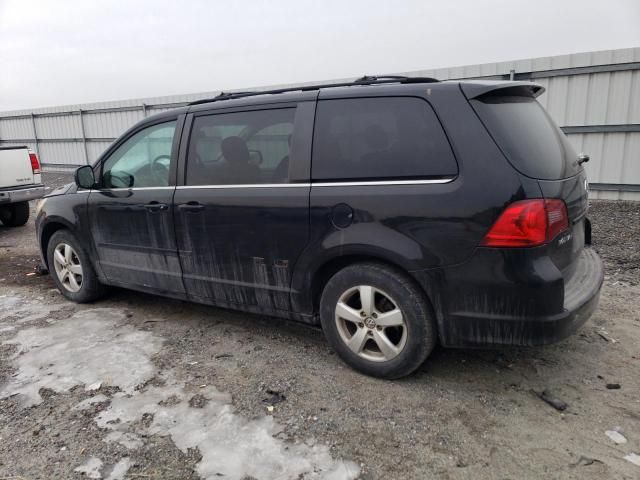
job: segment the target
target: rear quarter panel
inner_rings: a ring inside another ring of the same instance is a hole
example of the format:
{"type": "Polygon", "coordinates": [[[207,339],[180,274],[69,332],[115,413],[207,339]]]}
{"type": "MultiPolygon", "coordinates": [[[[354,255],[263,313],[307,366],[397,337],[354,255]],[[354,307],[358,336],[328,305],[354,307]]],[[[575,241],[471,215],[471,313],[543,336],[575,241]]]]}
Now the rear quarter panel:
{"type": "MultiPolygon", "coordinates": [[[[305,312],[314,309],[308,287],[315,274],[327,261],[342,255],[361,255],[380,259],[396,265],[409,272],[440,268],[464,262],[471,256],[486,232],[507,204],[528,197],[540,197],[540,190],[535,182],[523,182],[520,176],[508,163],[480,122],[456,83],[438,85],[436,89],[424,87],[417,93],[430,102],[437,114],[449,139],[459,167],[459,174],[452,182],[444,184],[316,187],[312,185],[310,203],[311,241],[297,264],[293,280],[294,297],[293,306],[305,312]],[[338,228],[331,222],[331,213],[334,207],[342,202],[353,208],[353,223],[345,228],[338,228]]],[[[434,303],[438,303],[439,285],[424,286],[434,303]]]]}

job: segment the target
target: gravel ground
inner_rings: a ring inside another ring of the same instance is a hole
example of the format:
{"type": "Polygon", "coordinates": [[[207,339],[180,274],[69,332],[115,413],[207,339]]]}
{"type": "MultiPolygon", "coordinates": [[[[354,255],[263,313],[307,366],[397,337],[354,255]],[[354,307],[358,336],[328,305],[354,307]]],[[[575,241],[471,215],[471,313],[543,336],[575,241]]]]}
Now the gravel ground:
{"type": "Polygon", "coordinates": [[[589,215],[592,221],[593,244],[605,262],[607,275],[614,281],[624,282],[637,286],[640,279],[640,202],[608,201],[593,201],[591,207],[589,215]]]}
{"type": "MultiPolygon", "coordinates": [[[[120,290],[91,306],[64,302],[48,276],[28,275],[38,261],[32,222],[19,229],[0,228],[0,398],[0,445],[0,478],[200,478],[349,478],[358,467],[360,479],[417,479],[640,478],[640,467],[623,458],[632,453],[640,454],[640,268],[637,244],[640,236],[640,203],[594,201],[590,214],[593,224],[594,244],[605,261],[607,275],[598,311],[579,333],[557,345],[542,348],[491,350],[437,350],[415,375],[394,383],[365,377],[347,368],[327,346],[320,330],[303,325],[120,290]],[[535,394],[546,390],[569,406],[558,412],[535,394]],[[63,328],[73,328],[80,319],[89,326],[66,344],[63,328]],[[2,395],[23,387],[41,402],[25,407],[23,395],[2,395]],[[128,447],[107,437],[117,431],[139,441],[128,447]],[[186,444],[181,434],[186,428],[205,438],[200,443],[186,444]],[[131,414],[130,401],[150,397],[147,408],[131,414]],[[118,360],[101,362],[87,374],[87,366],[117,349],[118,360]],[[617,428],[627,441],[617,445],[605,433],[617,428]],[[131,371],[142,375],[129,392],[126,381],[131,371]],[[224,461],[241,454],[245,464],[231,468],[224,461]],[[123,349],[131,337],[144,351],[123,349]],[[73,407],[90,398],[95,402],[83,409],[73,407]],[[268,463],[281,458],[280,474],[268,463]],[[224,422],[210,423],[224,410],[224,422]],[[263,465],[259,472],[249,470],[249,465],[263,465]],[[60,373],[63,366],[71,371],[67,377],[60,373]]],[[[64,182],[67,176],[46,177],[48,184],[64,182]]]]}

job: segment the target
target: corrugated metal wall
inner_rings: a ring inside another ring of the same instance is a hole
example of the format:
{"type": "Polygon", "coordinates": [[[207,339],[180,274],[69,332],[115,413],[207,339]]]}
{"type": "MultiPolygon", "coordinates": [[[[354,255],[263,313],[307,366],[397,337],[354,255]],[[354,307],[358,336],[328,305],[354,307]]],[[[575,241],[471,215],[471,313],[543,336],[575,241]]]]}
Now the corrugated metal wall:
{"type": "MultiPolygon", "coordinates": [[[[592,187],[592,198],[633,199],[640,200],[640,47],[486,64],[407,72],[401,74],[435,77],[442,80],[472,78],[532,80],[544,86],[547,90],[539,99],[573,142],[577,150],[590,154],[591,160],[586,165],[592,187]]],[[[93,162],[110,143],[125,130],[145,116],[175,107],[197,99],[215,96],[218,92],[204,93],[77,105],[0,113],[0,146],[25,144],[38,151],[42,162],[47,168],[66,167],[93,162]]]]}

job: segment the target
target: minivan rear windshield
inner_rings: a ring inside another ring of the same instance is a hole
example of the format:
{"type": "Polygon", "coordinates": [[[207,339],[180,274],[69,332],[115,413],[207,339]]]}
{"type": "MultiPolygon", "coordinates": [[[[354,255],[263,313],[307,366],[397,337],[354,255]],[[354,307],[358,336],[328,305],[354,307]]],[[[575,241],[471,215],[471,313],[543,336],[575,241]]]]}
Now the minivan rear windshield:
{"type": "Polygon", "coordinates": [[[538,179],[551,180],[570,177],[582,170],[577,161],[577,155],[567,138],[540,104],[533,97],[521,96],[488,95],[471,101],[474,108],[490,133],[507,158],[517,170],[527,176],[538,179]]]}

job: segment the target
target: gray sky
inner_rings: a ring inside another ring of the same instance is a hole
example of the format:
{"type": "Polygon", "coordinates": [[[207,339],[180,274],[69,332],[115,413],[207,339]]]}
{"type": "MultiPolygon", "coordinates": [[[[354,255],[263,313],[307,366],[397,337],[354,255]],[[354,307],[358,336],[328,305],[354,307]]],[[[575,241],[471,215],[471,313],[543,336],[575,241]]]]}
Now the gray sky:
{"type": "Polygon", "coordinates": [[[0,110],[217,90],[317,80],[480,63],[589,51],[640,46],[640,0],[538,0],[532,1],[464,0],[320,1],[296,0],[188,0],[70,1],[0,0],[0,110]]]}

